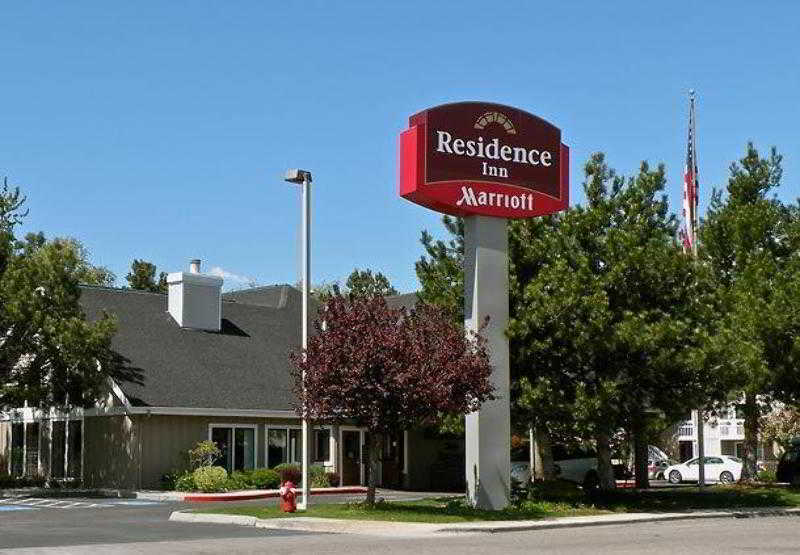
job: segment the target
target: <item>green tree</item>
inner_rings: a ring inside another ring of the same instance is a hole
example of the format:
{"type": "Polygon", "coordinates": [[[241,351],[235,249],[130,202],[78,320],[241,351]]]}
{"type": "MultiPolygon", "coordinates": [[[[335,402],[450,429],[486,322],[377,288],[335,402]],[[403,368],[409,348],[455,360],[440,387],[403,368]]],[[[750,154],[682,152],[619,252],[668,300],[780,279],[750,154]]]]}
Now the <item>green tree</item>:
{"type": "MultiPolygon", "coordinates": [[[[587,164],[584,188],[588,203],[552,217],[512,221],[509,234],[510,280],[510,347],[517,416],[562,438],[575,437],[593,438],[597,446],[601,486],[614,487],[610,463],[612,440],[620,428],[629,430],[637,441],[638,484],[646,485],[648,415],[657,411],[676,419],[693,404],[710,396],[701,378],[707,366],[698,366],[692,359],[696,313],[695,298],[705,299],[707,283],[674,241],[676,223],[664,198],[665,174],[663,165],[653,170],[644,162],[636,176],[626,180],[608,167],[602,154],[595,154],[587,164]]],[[[433,241],[424,233],[423,240],[427,255],[417,266],[423,293],[433,301],[452,306],[463,302],[462,274],[463,242],[459,236],[449,242],[433,241]]],[[[451,218],[447,227],[458,234],[460,226],[451,218]]]]}
{"type": "Polygon", "coordinates": [[[389,279],[380,272],[373,273],[371,269],[362,270],[355,268],[346,279],[343,289],[338,281],[330,282],[324,282],[312,288],[312,294],[321,302],[327,302],[334,296],[343,294],[347,296],[358,298],[368,298],[376,296],[384,297],[391,295],[397,295],[398,291],[393,287],[389,279]]]}
{"type": "Polygon", "coordinates": [[[463,299],[464,291],[464,228],[463,219],[444,215],[442,219],[443,224],[451,238],[447,241],[434,239],[428,231],[423,230],[421,240],[425,253],[415,264],[415,268],[421,287],[418,294],[421,301],[443,307],[449,310],[459,322],[463,323],[464,303],[463,299]]]}
{"type": "Polygon", "coordinates": [[[134,259],[131,265],[131,271],[125,276],[129,286],[133,289],[159,293],[166,293],[168,288],[167,283],[167,274],[161,271],[156,282],[156,275],[157,269],[155,265],[145,260],[134,259]]]}
{"type": "Polygon", "coordinates": [[[355,268],[348,277],[345,284],[346,290],[348,294],[359,297],[367,297],[397,295],[398,291],[393,287],[388,278],[380,272],[373,273],[370,269],[362,270],[355,268]]]}
{"type": "Polygon", "coordinates": [[[774,147],[767,158],[762,158],[750,142],[743,158],[732,165],[725,195],[715,189],[706,217],[699,230],[700,241],[699,260],[712,274],[719,305],[715,320],[719,332],[710,337],[707,352],[719,360],[721,367],[738,380],[732,384],[732,395],[744,400],[745,431],[743,481],[754,480],[757,475],[757,449],[761,417],[774,398],[791,402],[798,398],[800,387],[797,369],[800,351],[800,266],[796,257],[800,246],[800,231],[797,206],[786,206],[768,194],[780,186],[782,175],[782,158],[774,147]]]}
{"type": "Polygon", "coordinates": [[[47,241],[42,234],[28,234],[24,240],[14,239],[14,229],[24,218],[24,196],[5,187],[0,195],[0,221],[2,225],[4,258],[0,276],[0,408],[20,406],[26,401],[32,406],[67,405],[86,406],[92,404],[108,376],[121,380],[140,379],[109,346],[116,326],[113,319],[104,316],[95,322],[87,322],[79,304],[80,279],[86,269],[86,261],[75,241],[62,239],[47,241]]]}

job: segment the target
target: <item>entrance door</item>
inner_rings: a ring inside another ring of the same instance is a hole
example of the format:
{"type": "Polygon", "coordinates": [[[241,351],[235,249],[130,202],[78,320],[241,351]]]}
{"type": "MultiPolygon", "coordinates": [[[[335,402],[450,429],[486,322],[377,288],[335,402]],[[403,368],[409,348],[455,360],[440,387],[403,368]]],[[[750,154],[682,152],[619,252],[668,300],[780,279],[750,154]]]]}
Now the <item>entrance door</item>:
{"type": "Polygon", "coordinates": [[[360,431],[342,430],[342,470],[341,475],[342,485],[346,486],[351,485],[360,485],[361,479],[361,452],[360,431]]]}
{"type": "Polygon", "coordinates": [[[691,441],[679,441],[679,458],[680,462],[685,462],[693,457],[693,445],[691,441]]]}

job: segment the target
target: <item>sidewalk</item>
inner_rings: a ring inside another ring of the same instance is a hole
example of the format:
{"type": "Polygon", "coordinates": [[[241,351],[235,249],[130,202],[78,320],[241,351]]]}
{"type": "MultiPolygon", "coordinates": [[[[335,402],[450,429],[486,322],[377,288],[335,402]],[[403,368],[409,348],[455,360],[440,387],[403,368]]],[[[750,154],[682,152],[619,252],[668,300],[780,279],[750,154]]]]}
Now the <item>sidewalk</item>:
{"type": "Polygon", "coordinates": [[[718,518],[741,518],[783,516],[800,516],[800,508],[762,507],[707,511],[697,511],[677,513],[628,513],[518,521],[487,521],[440,524],[331,519],[314,517],[300,517],[261,519],[255,517],[217,514],[202,514],[185,511],[176,511],[171,514],[169,521],[184,522],[229,524],[262,528],[323,533],[342,533],[398,537],[427,537],[450,534],[491,533],[628,524],[647,522],[718,518]]]}

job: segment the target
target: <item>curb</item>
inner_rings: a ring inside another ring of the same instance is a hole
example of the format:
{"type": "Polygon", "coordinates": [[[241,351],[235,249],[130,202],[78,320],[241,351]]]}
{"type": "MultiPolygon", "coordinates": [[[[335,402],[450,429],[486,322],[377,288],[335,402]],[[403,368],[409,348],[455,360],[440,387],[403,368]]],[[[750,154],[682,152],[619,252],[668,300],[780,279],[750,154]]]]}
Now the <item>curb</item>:
{"type": "MultiPolygon", "coordinates": [[[[237,501],[272,498],[277,498],[280,494],[278,490],[269,490],[257,493],[255,492],[243,492],[240,494],[190,494],[182,496],[181,500],[187,502],[208,502],[231,501],[237,501]]],[[[368,488],[362,487],[352,487],[350,488],[336,488],[314,489],[310,490],[310,495],[314,496],[319,495],[354,494],[366,493],[368,488]]],[[[301,496],[301,491],[295,490],[296,495],[301,496]]]]}
{"type": "Polygon", "coordinates": [[[506,532],[527,531],[543,529],[556,529],[643,523],[688,520],[714,519],[725,518],[745,518],[786,516],[800,516],[800,509],[767,508],[759,511],[715,511],[691,513],[668,513],[664,514],[644,513],[634,513],[626,516],[608,515],[613,517],[600,520],[590,520],[580,521],[571,519],[595,519],[607,515],[598,515],[598,517],[564,517],[547,521],[535,522],[525,521],[504,526],[471,526],[440,528],[436,532],[447,533],[486,533],[490,534],[506,532]],[[567,523],[566,519],[570,519],[567,523]]]}
{"type": "Polygon", "coordinates": [[[176,511],[171,513],[168,521],[177,522],[227,524],[265,528],[324,533],[347,533],[372,535],[411,536],[445,534],[481,533],[488,534],[524,531],[586,527],[670,521],[724,518],[745,518],[786,516],[800,516],[800,508],[769,507],[756,509],[743,509],[727,511],[709,511],[690,513],[636,513],[621,515],[604,515],[577,517],[564,517],[538,521],[507,521],[480,526],[472,524],[441,527],[431,523],[400,523],[388,521],[365,521],[304,517],[264,519],[249,516],[195,513],[184,511],[176,511]]]}

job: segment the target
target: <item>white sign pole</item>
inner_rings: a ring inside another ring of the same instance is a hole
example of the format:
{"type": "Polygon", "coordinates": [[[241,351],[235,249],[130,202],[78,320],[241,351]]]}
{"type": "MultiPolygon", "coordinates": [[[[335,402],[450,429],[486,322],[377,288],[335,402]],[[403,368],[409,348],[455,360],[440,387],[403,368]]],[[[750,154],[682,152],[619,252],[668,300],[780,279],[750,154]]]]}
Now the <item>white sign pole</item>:
{"type": "Polygon", "coordinates": [[[466,416],[466,474],[468,499],[474,507],[499,511],[510,504],[510,373],[508,340],[505,334],[509,317],[508,238],[506,219],[475,215],[465,217],[465,326],[468,331],[481,332],[487,340],[492,368],[491,381],[494,386],[496,399],[485,403],[480,410],[466,416]],[[479,330],[488,316],[490,320],[484,330],[479,330]]]}

